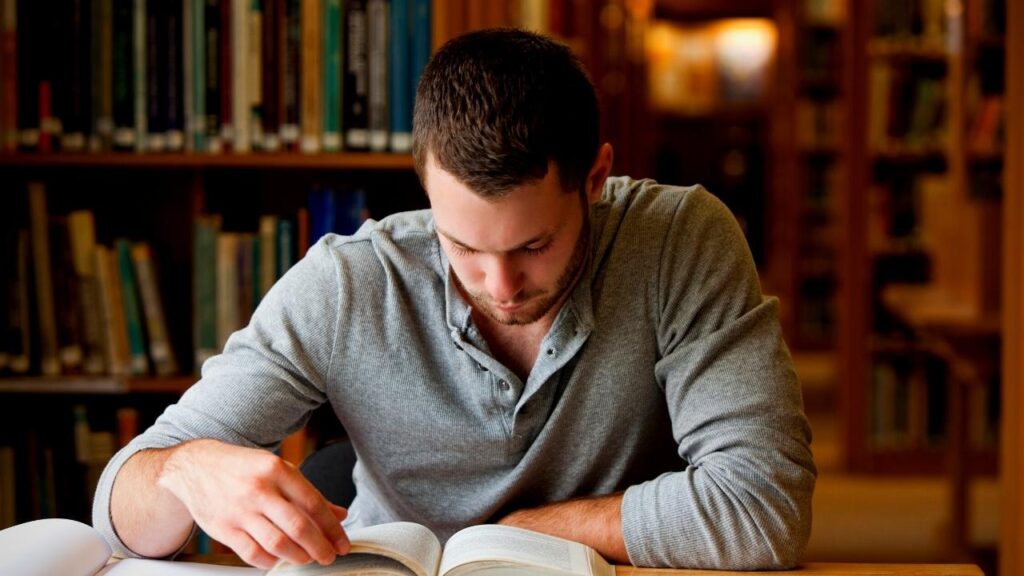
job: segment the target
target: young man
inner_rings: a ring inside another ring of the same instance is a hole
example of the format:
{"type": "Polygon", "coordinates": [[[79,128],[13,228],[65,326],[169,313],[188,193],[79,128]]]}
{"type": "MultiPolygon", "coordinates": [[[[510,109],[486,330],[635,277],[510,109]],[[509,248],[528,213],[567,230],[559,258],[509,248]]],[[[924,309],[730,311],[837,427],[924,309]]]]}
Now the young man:
{"type": "Polygon", "coordinates": [[[368,223],[353,237],[326,236],[272,288],[247,327],[230,337],[223,354],[204,364],[202,378],[148,430],[113,458],[102,478],[94,509],[94,523],[121,553],[164,557],[178,550],[195,523],[254,565],[267,567],[277,559],[326,562],[349,548],[339,520],[353,527],[403,519],[426,524],[444,539],[466,525],[498,521],[585,542],[611,561],[638,565],[745,569],[789,567],[797,563],[809,534],[815,470],[798,385],[777,324],[777,301],[763,298],[746,242],[727,209],[699,187],[681,188],[611,177],[612,148],[599,142],[595,90],[568,49],[545,38],[516,30],[472,33],[448,43],[431,61],[418,88],[414,126],[416,165],[432,208],[368,223]],[[357,496],[348,511],[328,503],[296,470],[267,451],[329,401],[355,446],[357,496]]]}

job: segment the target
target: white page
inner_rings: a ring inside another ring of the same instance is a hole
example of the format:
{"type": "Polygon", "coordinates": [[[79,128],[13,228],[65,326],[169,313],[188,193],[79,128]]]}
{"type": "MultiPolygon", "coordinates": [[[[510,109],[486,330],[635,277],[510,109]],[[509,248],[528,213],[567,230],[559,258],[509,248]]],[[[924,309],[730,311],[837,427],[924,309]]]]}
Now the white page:
{"type": "Polygon", "coordinates": [[[198,563],[140,559],[123,559],[109,565],[97,574],[97,576],[261,576],[265,574],[262,570],[252,567],[245,567],[223,566],[198,563]]]}
{"type": "Polygon", "coordinates": [[[315,563],[301,566],[289,565],[284,565],[273,570],[273,576],[341,576],[348,575],[371,576],[416,576],[412,570],[396,560],[375,554],[351,553],[345,556],[339,556],[335,562],[325,567],[315,563]]]}
{"type": "Polygon", "coordinates": [[[513,527],[493,525],[480,525],[459,531],[447,542],[439,571],[442,575],[452,571],[456,574],[468,573],[471,564],[476,568],[488,567],[491,571],[509,573],[524,573],[523,566],[531,566],[543,569],[536,572],[552,574],[567,574],[588,575],[609,573],[610,566],[588,547],[575,542],[513,527]],[[511,565],[519,565],[518,569],[511,565]]]}
{"type": "MultiPolygon", "coordinates": [[[[441,551],[440,543],[430,530],[419,524],[404,522],[398,522],[350,530],[348,534],[351,544],[350,554],[383,556],[387,559],[392,559],[408,568],[407,572],[419,576],[433,576],[440,561],[441,551]]],[[[272,576],[295,575],[306,576],[355,573],[350,566],[357,562],[362,565],[373,560],[358,556],[351,560],[341,557],[329,567],[321,567],[316,564],[301,566],[280,565],[271,570],[272,576]]],[[[395,569],[392,563],[382,560],[379,564],[380,574],[393,574],[395,569]]],[[[358,573],[371,574],[372,570],[358,573]]]]}
{"type": "Polygon", "coordinates": [[[26,576],[91,576],[108,562],[111,555],[111,549],[95,529],[83,523],[65,519],[45,519],[25,523],[0,531],[0,574],[26,576]]]}

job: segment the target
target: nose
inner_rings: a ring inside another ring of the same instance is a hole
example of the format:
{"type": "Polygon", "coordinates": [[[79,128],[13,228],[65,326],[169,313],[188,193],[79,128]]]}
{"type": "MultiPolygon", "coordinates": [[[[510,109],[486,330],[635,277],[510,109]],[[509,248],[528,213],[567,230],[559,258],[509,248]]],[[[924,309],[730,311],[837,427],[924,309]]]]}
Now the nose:
{"type": "Polygon", "coordinates": [[[509,257],[503,255],[494,257],[486,273],[485,288],[492,299],[498,303],[510,303],[515,301],[516,297],[522,290],[522,276],[518,268],[509,257]]]}

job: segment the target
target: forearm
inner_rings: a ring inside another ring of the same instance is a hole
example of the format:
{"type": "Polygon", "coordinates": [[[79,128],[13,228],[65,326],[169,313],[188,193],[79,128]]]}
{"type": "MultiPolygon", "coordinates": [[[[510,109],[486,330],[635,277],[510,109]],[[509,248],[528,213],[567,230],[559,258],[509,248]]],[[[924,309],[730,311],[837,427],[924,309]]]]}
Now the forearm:
{"type": "Polygon", "coordinates": [[[586,544],[594,549],[606,559],[616,564],[630,564],[623,537],[621,525],[621,513],[622,493],[605,496],[570,500],[517,511],[500,520],[499,524],[509,525],[524,528],[586,544]]]}
{"type": "Polygon", "coordinates": [[[117,534],[128,548],[139,555],[151,557],[164,557],[174,553],[181,547],[191,532],[194,521],[188,511],[176,496],[160,485],[159,478],[167,461],[180,446],[174,448],[140,451],[127,460],[117,475],[111,492],[110,509],[111,519],[117,534]]]}

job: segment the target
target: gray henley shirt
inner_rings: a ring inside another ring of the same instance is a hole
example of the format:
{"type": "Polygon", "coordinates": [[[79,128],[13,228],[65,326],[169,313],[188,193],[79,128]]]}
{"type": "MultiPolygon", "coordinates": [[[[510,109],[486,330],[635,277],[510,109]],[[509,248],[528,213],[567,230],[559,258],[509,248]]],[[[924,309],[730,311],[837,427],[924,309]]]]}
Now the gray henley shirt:
{"type": "Polygon", "coordinates": [[[724,205],[700,187],[682,188],[612,177],[591,212],[591,250],[586,270],[543,341],[536,364],[524,382],[491,355],[453,281],[429,211],[404,213],[366,224],[353,236],[326,235],[269,292],[247,326],[230,337],[222,354],[205,362],[200,379],[147,430],[114,456],[102,476],[94,502],[93,523],[120,555],[132,556],[112,527],[109,505],[114,478],[125,461],[136,452],[204,437],[269,449],[305,424],[314,408],[328,402],[350,436],[359,460],[353,473],[358,493],[350,508],[350,522],[361,526],[399,520],[423,523],[444,541],[462,527],[495,521],[513,510],[576,497],[625,491],[621,509],[623,537],[632,563],[643,566],[755,569],[790,567],[798,563],[810,533],[812,493],[816,475],[798,382],[777,322],[778,301],[762,296],[756,270],[739,227],[724,205]]]}

